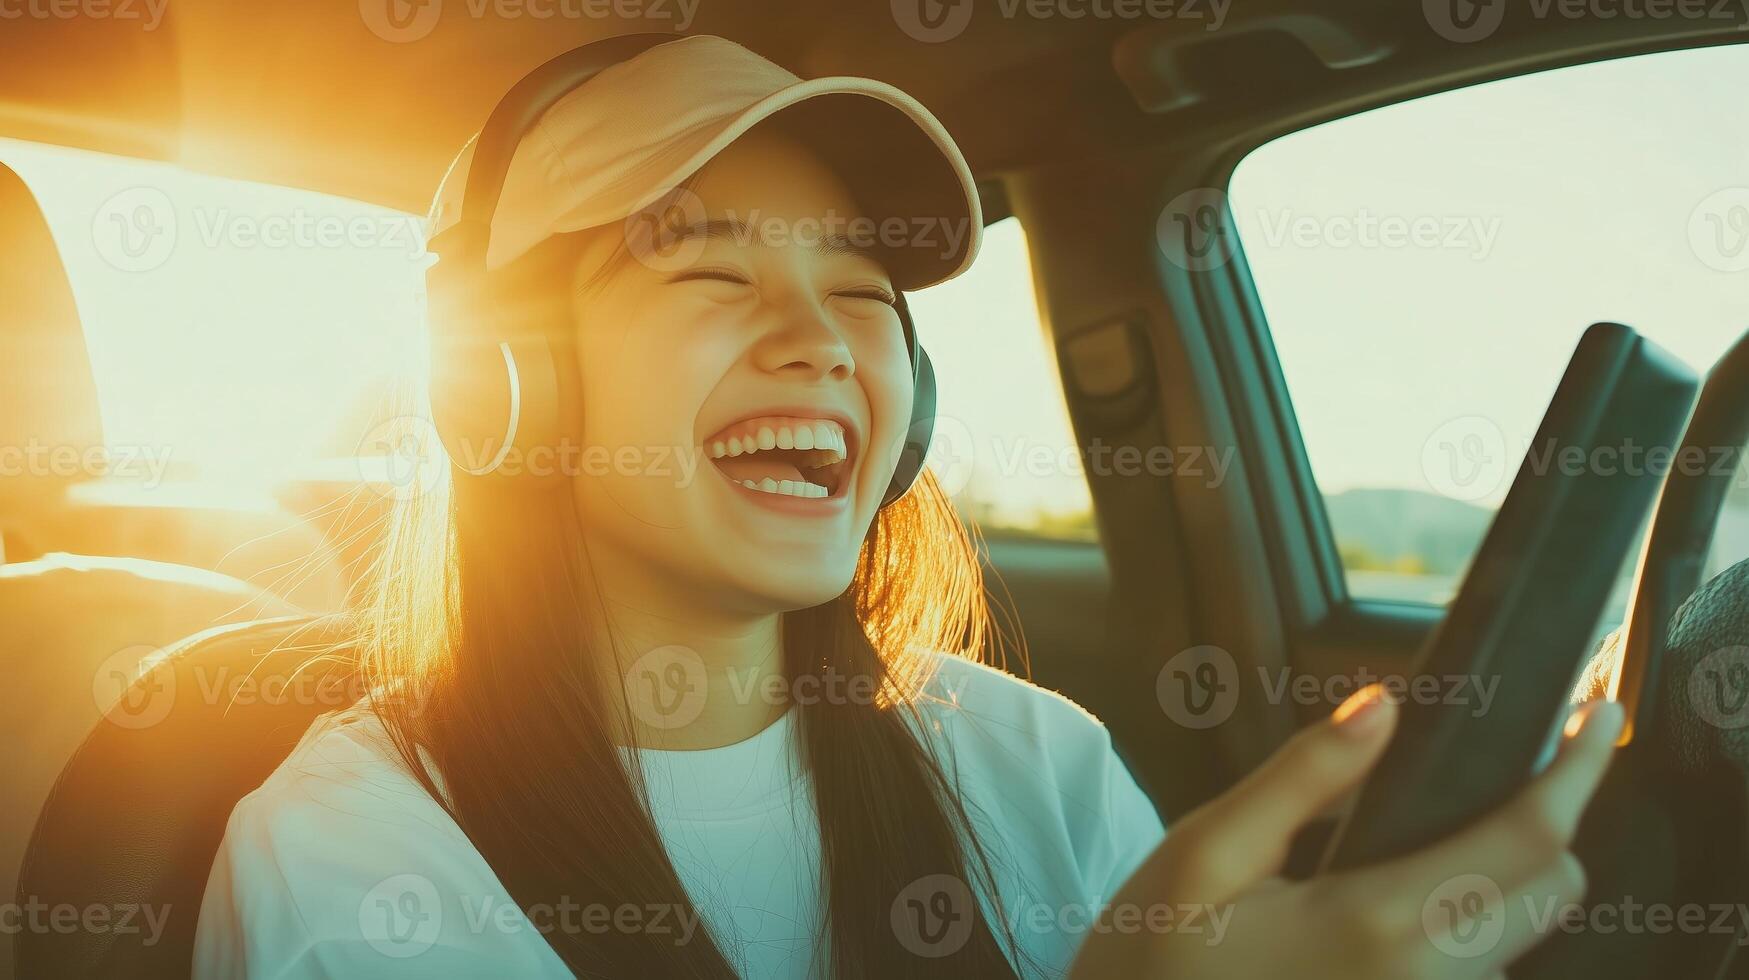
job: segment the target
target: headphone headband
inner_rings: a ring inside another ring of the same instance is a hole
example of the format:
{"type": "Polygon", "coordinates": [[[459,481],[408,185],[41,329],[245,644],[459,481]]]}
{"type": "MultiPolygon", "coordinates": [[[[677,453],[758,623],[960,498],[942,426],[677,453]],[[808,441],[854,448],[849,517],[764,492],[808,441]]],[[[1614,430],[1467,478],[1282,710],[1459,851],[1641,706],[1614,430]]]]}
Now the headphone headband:
{"type": "Polygon", "coordinates": [[[514,155],[524,137],[559,100],[608,68],[663,43],[676,40],[673,34],[639,33],[603,39],[555,56],[521,79],[498,101],[476,139],[462,198],[460,218],[456,224],[433,238],[429,249],[445,260],[454,257],[471,266],[476,256],[483,270],[491,226],[514,155]]]}

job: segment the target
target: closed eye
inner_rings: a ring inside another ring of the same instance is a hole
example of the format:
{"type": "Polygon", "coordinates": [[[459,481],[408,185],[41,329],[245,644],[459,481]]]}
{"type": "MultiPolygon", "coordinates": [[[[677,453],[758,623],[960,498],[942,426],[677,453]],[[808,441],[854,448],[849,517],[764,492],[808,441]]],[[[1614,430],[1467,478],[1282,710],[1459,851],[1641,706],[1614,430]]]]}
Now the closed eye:
{"type": "Polygon", "coordinates": [[[855,298],[874,300],[890,306],[896,306],[896,296],[890,291],[877,287],[863,287],[859,288],[834,291],[833,295],[855,298]]]}
{"type": "Polygon", "coordinates": [[[671,276],[667,281],[671,283],[690,281],[714,281],[730,283],[738,285],[750,285],[750,280],[743,275],[732,270],[708,268],[698,268],[685,271],[671,276]]]}

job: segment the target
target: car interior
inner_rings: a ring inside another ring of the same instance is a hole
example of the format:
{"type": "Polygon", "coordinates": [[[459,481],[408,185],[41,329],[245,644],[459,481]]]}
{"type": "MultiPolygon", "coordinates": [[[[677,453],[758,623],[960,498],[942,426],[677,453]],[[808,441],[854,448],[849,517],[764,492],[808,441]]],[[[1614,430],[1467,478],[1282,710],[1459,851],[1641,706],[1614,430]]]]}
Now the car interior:
{"type": "MultiPolygon", "coordinates": [[[[1006,666],[1097,714],[1167,825],[1249,773],[1296,729],[1329,713],[1354,677],[1405,674],[1445,616],[1450,593],[1403,599],[1373,581],[1428,581],[1414,523],[1432,502],[1335,490],[1321,448],[1339,442],[1354,456],[1397,454],[1422,473],[1429,433],[1389,446],[1376,435],[1419,399],[1385,392],[1334,434],[1304,378],[1342,363],[1414,377],[1430,403],[1461,387],[1479,414],[1493,397],[1528,404],[1533,428],[1579,335],[1595,321],[1625,321],[1663,342],[1703,314],[1732,340],[1747,328],[1749,192],[1672,219],[1670,255],[1720,236],[1698,270],[1721,296],[1659,320],[1644,307],[1575,300],[1543,339],[1489,347],[1485,362],[1427,353],[1420,368],[1347,332],[1401,273],[1383,260],[1336,284],[1345,300],[1290,337],[1286,286],[1238,208],[1269,151],[1305,134],[1538,77],[1569,79],[1549,104],[1574,104],[1591,67],[1692,57],[1737,73],[1695,76],[1741,100],[1749,10],[1705,3],[1666,17],[1469,0],[1182,1],[1171,16],[1122,15],[1123,5],[992,5],[957,2],[696,4],[679,28],[675,4],[643,4],[644,17],[478,15],[462,4],[322,0],[280,5],[164,0],[134,16],[25,16],[0,22],[0,446],[102,447],[112,426],[146,424],[104,407],[92,310],[102,302],[154,304],[150,268],[81,291],[74,258],[86,212],[56,224],[56,202],[9,153],[26,144],[314,194],[420,217],[453,156],[508,86],[550,57],[596,38],[645,30],[722,34],[807,77],[862,74],[916,95],[956,137],[979,178],[990,242],[981,263],[1004,261],[997,232],[1024,237],[1014,260],[1037,317],[1018,324],[993,314],[978,327],[1037,350],[1040,374],[1004,386],[1015,411],[1058,408],[1072,446],[1177,450],[1179,466],[1142,475],[1090,464],[1072,477],[1084,506],[1075,529],[1000,520],[970,504],[1008,643],[1006,666]],[[1183,672],[1216,677],[1222,723],[1200,724],[1167,690],[1183,672]],[[1363,561],[1351,531],[1363,520],[1411,546],[1363,561]],[[1224,463],[1219,480],[1186,462],[1185,446],[1224,463]],[[1311,696],[1283,695],[1278,678],[1304,679],[1311,696]]],[[[344,435],[260,507],[222,506],[161,488],[131,497],[102,472],[0,474],[0,669],[4,669],[0,886],[20,903],[162,902],[172,910],[162,941],[84,930],[0,935],[0,972],[23,977],[186,974],[202,890],[232,805],[277,766],[315,717],[358,696],[345,659],[324,656],[388,501],[343,464],[378,418],[368,404],[341,406],[344,435]],[[314,697],[152,699],[151,691],[192,691],[213,674],[294,683],[314,697]]],[[[1595,891],[1674,903],[1749,902],[1749,809],[1738,715],[1647,725],[1612,772],[1581,833],[1595,891]]],[[[1723,528],[1696,591],[1681,595],[1651,701],[1680,718],[1707,676],[1749,691],[1749,666],[1725,671],[1714,652],[1749,648],[1749,582],[1723,528]]],[[[1749,977],[1741,920],[1723,934],[1562,932],[1519,964],[1514,977],[1749,977]]],[[[1438,308],[1475,300],[1511,324],[1552,319],[1550,300],[1472,279],[1402,298],[1429,317],[1393,323],[1394,335],[1434,329],[1438,308]]],[[[1541,180],[1510,141],[1472,139],[1448,165],[1541,180]]],[[[1739,191],[1749,186],[1749,142],[1737,113],[1707,122],[1739,191]]],[[[1431,128],[1355,145],[1353,169],[1447,143],[1431,128]]],[[[1598,271],[1541,254],[1511,271],[1554,292],[1598,271]]],[[[1450,582],[1458,580],[1499,499],[1474,502],[1450,582]]],[[[1622,239],[1598,246],[1632,251],[1632,206],[1576,196],[1569,204],[1620,218],[1622,239]]],[[[1699,110],[1634,116],[1646,141],[1699,110]]],[[[1622,644],[1606,616],[1592,688],[1622,644]]],[[[1315,198],[1328,175],[1303,170],[1280,185],[1315,198]]],[[[1585,132],[1579,110],[1537,125],[1554,136],[1585,132]]],[[[1704,373],[1727,344],[1677,346],[1704,373]]],[[[914,305],[925,338],[947,329],[924,296],[914,305]]],[[[1372,184],[1388,193],[1435,178],[1409,171],[1372,184]]],[[[1749,509],[1742,482],[1720,506],[1732,516],[1749,509]]],[[[1322,382],[1336,390],[1373,384],[1359,373],[1322,382]]],[[[943,389],[955,386],[952,358],[937,357],[943,389]]],[[[1512,212],[1502,235],[1538,220],[1512,212]]],[[[1599,154],[1600,172],[1631,165],[1599,154]]]]}

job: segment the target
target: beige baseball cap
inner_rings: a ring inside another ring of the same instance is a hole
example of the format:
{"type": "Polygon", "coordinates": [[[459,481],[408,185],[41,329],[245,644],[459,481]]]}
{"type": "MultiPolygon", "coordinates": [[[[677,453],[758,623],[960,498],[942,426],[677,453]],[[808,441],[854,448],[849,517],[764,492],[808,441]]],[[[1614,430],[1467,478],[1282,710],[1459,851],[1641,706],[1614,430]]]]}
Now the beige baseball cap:
{"type": "MultiPolygon", "coordinates": [[[[768,118],[816,151],[847,182],[866,220],[849,224],[839,232],[862,238],[885,259],[896,286],[910,291],[958,276],[973,261],[981,240],[982,216],[974,179],[960,151],[941,123],[915,99],[891,85],[861,77],[825,77],[805,80],[733,41],[699,34],[660,44],[605,70],[558,101],[526,135],[514,153],[492,224],[486,263],[490,270],[504,267],[550,236],[620,222],[655,204],[742,134],[768,118]]],[[[438,191],[427,227],[431,238],[457,222],[475,142],[471,139],[452,164],[438,191]]]]}

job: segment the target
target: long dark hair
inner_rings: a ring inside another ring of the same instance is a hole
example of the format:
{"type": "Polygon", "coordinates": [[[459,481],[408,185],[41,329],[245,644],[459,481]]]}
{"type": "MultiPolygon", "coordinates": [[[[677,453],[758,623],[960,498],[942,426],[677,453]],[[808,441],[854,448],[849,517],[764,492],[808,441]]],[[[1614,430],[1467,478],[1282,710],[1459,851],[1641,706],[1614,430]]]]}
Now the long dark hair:
{"type": "MultiPolygon", "coordinates": [[[[359,629],[359,654],[374,704],[404,764],[458,823],[517,903],[531,915],[567,903],[694,910],[650,814],[639,766],[625,764],[617,740],[623,717],[589,658],[616,654],[591,648],[595,609],[585,536],[569,487],[511,488],[465,477],[444,479],[398,503],[376,561],[359,629]]],[[[809,776],[820,829],[824,960],[814,965],[836,978],[1017,977],[1003,944],[1025,963],[1001,907],[991,864],[918,713],[934,654],[1001,658],[1007,638],[991,617],[974,537],[932,475],[926,471],[907,496],[879,512],[863,544],[851,586],[834,600],[783,615],[784,663],[789,680],[855,678],[878,697],[798,702],[797,761],[809,776]],[[894,929],[894,904],[909,887],[930,876],[948,876],[990,900],[993,918],[972,902],[970,936],[947,955],[906,945],[894,929]]],[[[546,939],[574,973],[592,977],[722,978],[736,975],[723,951],[702,927],[687,944],[648,931],[546,931],[546,939]]],[[[563,243],[544,255],[576,253],[563,243]]]]}

